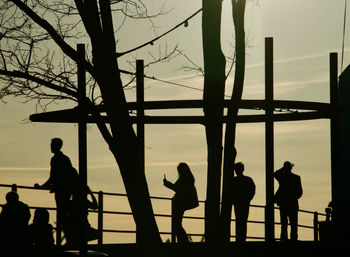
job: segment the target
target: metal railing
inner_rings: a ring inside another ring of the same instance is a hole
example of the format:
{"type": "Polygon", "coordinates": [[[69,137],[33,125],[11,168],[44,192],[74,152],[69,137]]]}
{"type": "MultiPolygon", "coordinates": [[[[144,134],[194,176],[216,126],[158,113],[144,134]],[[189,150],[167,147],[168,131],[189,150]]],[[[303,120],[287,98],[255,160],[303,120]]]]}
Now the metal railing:
{"type": "MultiPolygon", "coordinates": [[[[136,234],[136,230],[127,230],[109,229],[104,227],[104,214],[123,215],[132,215],[132,211],[114,211],[104,210],[104,196],[114,196],[125,197],[128,195],[121,193],[114,193],[98,191],[99,192],[93,192],[93,194],[97,195],[98,205],[98,210],[89,210],[89,213],[97,213],[97,229],[99,232],[100,236],[97,240],[99,245],[103,245],[103,233],[131,233],[136,234]]],[[[313,224],[311,225],[298,224],[298,227],[308,229],[312,229],[313,233],[314,241],[318,241],[319,235],[319,217],[321,216],[326,217],[326,214],[304,210],[299,210],[300,213],[303,213],[313,215],[313,224]]],[[[0,188],[10,188],[11,191],[17,191],[17,189],[39,190],[43,190],[47,191],[47,189],[36,188],[29,186],[22,186],[14,184],[11,185],[7,184],[0,184],[0,188]]],[[[61,246],[62,236],[62,232],[59,226],[54,227],[56,234],[56,244],[61,246]]],[[[171,235],[171,241],[175,243],[175,234],[171,231],[160,231],[161,235],[171,235]]],[[[57,212],[55,207],[43,207],[29,206],[30,209],[45,208],[52,211],[56,211],[56,225],[57,223],[57,212]]],[[[160,200],[171,201],[173,198],[165,197],[151,196],[151,200],[160,200]]],[[[193,216],[189,216],[185,215],[183,219],[203,220],[204,222],[205,218],[203,217],[193,216]]],[[[163,217],[171,219],[173,215],[169,214],[154,213],[154,217],[163,217]]],[[[260,240],[264,240],[264,237],[254,236],[247,236],[247,239],[260,240]]],[[[254,220],[248,220],[248,223],[257,224],[264,224],[264,221],[254,220]]],[[[204,238],[204,234],[196,233],[188,233],[189,236],[195,236],[204,238]]],[[[250,205],[251,208],[258,208],[263,209],[266,207],[263,205],[250,205]]],[[[204,204],[206,202],[200,199],[199,202],[200,204],[204,204]]],[[[281,223],[275,221],[275,225],[281,225],[281,223]]],[[[231,222],[235,222],[235,219],[231,219],[231,222]]],[[[235,236],[231,234],[231,238],[235,238],[235,236]]],[[[275,207],[275,211],[279,209],[278,207],[275,207]]]]}

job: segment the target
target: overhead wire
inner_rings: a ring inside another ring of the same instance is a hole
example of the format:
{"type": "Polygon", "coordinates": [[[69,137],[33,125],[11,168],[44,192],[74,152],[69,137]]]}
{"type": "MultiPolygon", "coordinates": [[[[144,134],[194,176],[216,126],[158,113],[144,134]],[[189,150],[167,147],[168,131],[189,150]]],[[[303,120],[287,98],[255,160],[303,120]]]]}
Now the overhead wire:
{"type": "Polygon", "coordinates": [[[344,47],[345,41],[346,25],[346,21],[347,5],[347,0],[345,0],[344,15],[343,30],[342,47],[341,64],[341,72],[343,71],[344,55],[344,47]]]}
{"type": "Polygon", "coordinates": [[[160,35],[145,43],[141,45],[124,52],[120,53],[117,53],[117,56],[120,57],[124,55],[137,50],[147,45],[153,45],[153,43],[171,32],[175,30],[179,27],[183,25],[186,27],[188,27],[188,21],[194,17],[203,10],[201,9],[203,8],[198,9],[198,10],[188,17],[183,21],[179,23],[172,28],[160,35]]]}
{"type": "Polygon", "coordinates": [[[150,76],[144,75],[145,78],[153,80],[160,82],[161,82],[177,86],[185,88],[199,91],[203,92],[204,91],[203,89],[190,86],[174,82],[156,78],[154,76],[150,76]]]}

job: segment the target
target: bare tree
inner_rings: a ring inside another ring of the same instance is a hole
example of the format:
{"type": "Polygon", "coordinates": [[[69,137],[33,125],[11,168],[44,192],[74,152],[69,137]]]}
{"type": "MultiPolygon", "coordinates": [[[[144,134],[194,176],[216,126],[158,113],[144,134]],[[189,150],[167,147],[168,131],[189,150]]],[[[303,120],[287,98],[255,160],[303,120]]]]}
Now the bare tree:
{"type": "Polygon", "coordinates": [[[118,58],[126,53],[116,53],[116,31],[112,17],[113,12],[120,20],[119,26],[131,18],[145,18],[152,24],[151,19],[153,15],[148,13],[147,9],[141,1],[137,0],[126,1],[122,0],[109,1],[101,0],[71,0],[62,1],[40,0],[12,0],[0,2],[0,63],[1,99],[8,95],[23,96],[28,100],[36,100],[39,107],[44,108],[53,101],[64,100],[78,101],[78,96],[76,82],[77,62],[82,63],[88,73],[87,84],[89,91],[88,96],[83,101],[89,114],[95,117],[99,130],[118,164],[136,225],[137,233],[137,241],[141,244],[153,244],[161,242],[150,199],[148,187],[145,175],[138,166],[137,136],[134,131],[127,107],[123,83],[121,77],[122,71],[119,67],[118,58]],[[71,45],[78,39],[89,39],[91,53],[82,59],[71,45]],[[100,104],[104,104],[104,109],[109,120],[109,126],[101,121],[98,108],[100,104]]]}
{"type": "Polygon", "coordinates": [[[222,203],[221,207],[220,220],[222,241],[229,242],[230,240],[230,229],[232,205],[230,198],[232,175],[237,152],[235,145],[236,132],[237,118],[244,85],[245,67],[245,38],[244,19],[246,0],[232,0],[232,14],[235,30],[235,69],[234,82],[231,99],[230,98],[227,114],[227,121],[225,131],[224,152],[223,175],[222,203]]]}
{"type": "Polygon", "coordinates": [[[207,188],[205,210],[205,234],[207,242],[216,242],[219,226],[220,204],[220,188],[221,178],[222,148],[223,110],[225,83],[225,70],[226,60],[221,48],[220,34],[221,28],[221,18],[222,0],[202,0],[203,13],[202,16],[202,32],[203,46],[204,68],[204,82],[203,107],[205,119],[205,125],[207,145],[207,188]]]}
{"type": "Polygon", "coordinates": [[[245,37],[244,26],[245,0],[232,0],[232,16],[235,28],[235,70],[234,85],[227,113],[227,122],[225,130],[223,177],[222,203],[220,211],[220,189],[222,164],[223,110],[225,83],[226,78],[225,73],[225,67],[226,61],[221,49],[220,34],[221,10],[222,0],[203,0],[203,15],[202,22],[203,44],[204,66],[204,93],[203,97],[204,105],[204,112],[206,119],[205,123],[208,155],[207,159],[208,163],[207,194],[205,214],[206,216],[206,241],[211,242],[228,242],[230,239],[230,223],[232,206],[230,199],[230,185],[233,168],[237,152],[235,146],[237,117],[243,89],[245,65],[245,37]]]}

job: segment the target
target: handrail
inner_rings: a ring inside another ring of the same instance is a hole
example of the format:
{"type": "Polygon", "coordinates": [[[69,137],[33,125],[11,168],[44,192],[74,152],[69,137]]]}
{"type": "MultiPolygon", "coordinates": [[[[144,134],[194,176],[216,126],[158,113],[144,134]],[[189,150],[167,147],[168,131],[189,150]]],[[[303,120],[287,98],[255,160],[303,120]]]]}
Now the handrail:
{"type": "MultiPolygon", "coordinates": [[[[97,210],[89,210],[90,213],[98,213],[98,229],[101,234],[101,238],[99,238],[98,243],[101,244],[103,243],[102,238],[102,232],[111,233],[136,233],[136,230],[119,230],[107,229],[103,228],[103,214],[128,215],[132,215],[132,211],[117,211],[103,210],[103,196],[119,196],[124,197],[128,196],[124,193],[114,193],[110,192],[95,191],[91,192],[98,195],[99,209],[97,210]]],[[[317,241],[318,239],[318,216],[327,216],[323,213],[314,212],[306,210],[299,210],[299,212],[314,215],[314,222],[313,226],[308,225],[298,224],[298,227],[310,229],[314,229],[314,240],[317,241]]],[[[12,184],[0,184],[0,187],[8,187],[15,191],[18,189],[39,190],[49,190],[47,189],[38,188],[31,186],[27,186],[12,184]]],[[[149,196],[153,200],[173,200],[169,197],[153,196],[149,196]]],[[[206,219],[204,217],[192,216],[184,216],[184,219],[202,220],[206,219]]],[[[156,217],[162,217],[171,218],[172,214],[156,213],[153,215],[156,217]]],[[[264,221],[254,220],[248,220],[248,223],[259,224],[264,224],[264,221]]],[[[247,236],[247,239],[252,239],[261,240],[266,239],[263,237],[247,236]]],[[[257,208],[265,208],[265,205],[258,205],[254,204],[250,207],[257,208]]],[[[189,236],[204,236],[203,234],[195,233],[188,233],[189,236]]],[[[160,234],[165,235],[172,235],[172,232],[161,231],[160,234]]],[[[54,211],[58,210],[54,207],[44,207],[49,210],[54,211]]],[[[55,228],[56,229],[57,237],[61,238],[60,234],[61,232],[55,228]]],[[[35,209],[40,207],[33,206],[29,206],[30,209],[35,209]]],[[[199,200],[199,203],[205,203],[205,200],[199,200]]],[[[275,222],[275,225],[281,225],[281,222],[275,222]]],[[[235,238],[235,236],[231,234],[230,238],[235,238]]],[[[275,211],[279,209],[278,207],[274,207],[275,211]]],[[[233,220],[235,223],[235,219],[231,219],[231,223],[233,220]]],[[[60,242],[57,243],[60,244],[60,242]]]]}

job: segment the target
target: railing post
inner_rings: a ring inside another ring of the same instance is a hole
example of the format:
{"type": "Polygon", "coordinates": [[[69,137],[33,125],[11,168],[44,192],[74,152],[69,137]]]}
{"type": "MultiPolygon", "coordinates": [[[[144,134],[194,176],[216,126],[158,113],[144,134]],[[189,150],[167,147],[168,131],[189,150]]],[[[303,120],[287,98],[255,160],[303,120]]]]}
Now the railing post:
{"type": "Polygon", "coordinates": [[[319,241],[318,238],[318,213],[316,210],[314,213],[313,226],[314,224],[314,241],[317,241],[315,242],[319,241]]]}
{"type": "Polygon", "coordinates": [[[176,242],[175,230],[174,217],[173,219],[174,215],[174,209],[173,198],[171,201],[171,242],[174,243],[176,242]]]}
{"type": "Polygon", "coordinates": [[[17,192],[17,184],[12,184],[11,189],[11,191],[16,192],[17,192]]]}
{"type": "Polygon", "coordinates": [[[103,193],[104,192],[100,191],[98,193],[98,230],[99,232],[98,245],[102,245],[103,243],[103,193]]]}

